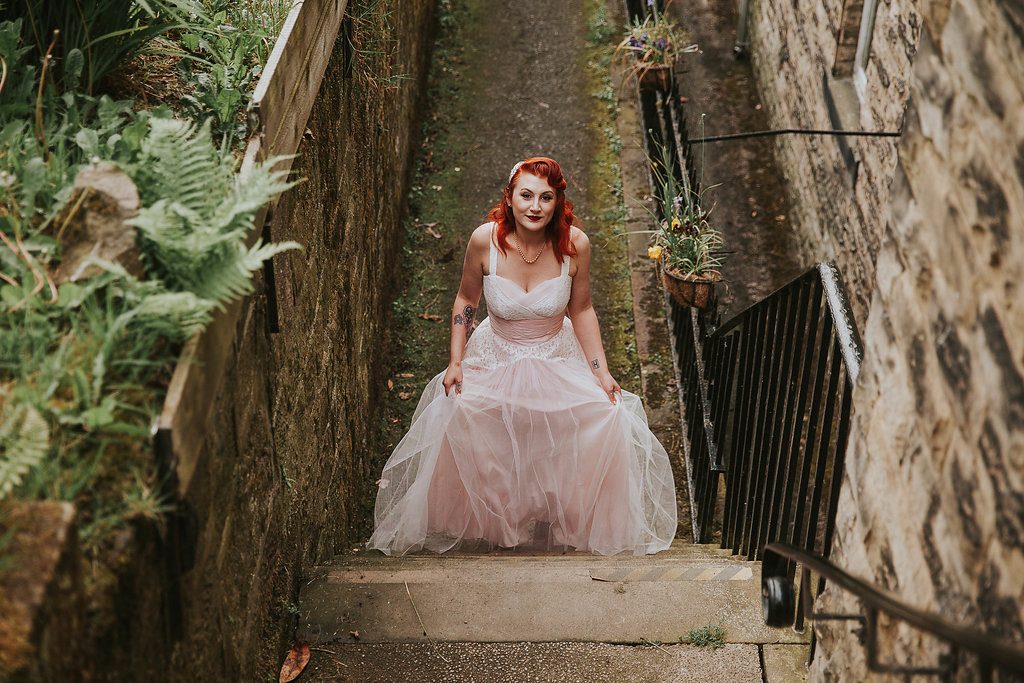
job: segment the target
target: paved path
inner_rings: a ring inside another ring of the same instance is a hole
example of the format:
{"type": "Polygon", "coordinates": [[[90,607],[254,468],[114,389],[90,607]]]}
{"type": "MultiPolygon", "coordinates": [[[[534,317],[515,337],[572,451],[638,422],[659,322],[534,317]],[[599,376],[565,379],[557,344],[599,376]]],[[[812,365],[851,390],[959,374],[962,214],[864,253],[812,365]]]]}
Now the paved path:
{"type": "MultiPolygon", "coordinates": [[[[760,619],[760,564],[742,562],[719,550],[679,539],[669,551],[645,557],[503,551],[389,558],[378,553],[345,555],[309,576],[301,596],[298,637],[312,644],[313,658],[301,681],[501,682],[624,681],[800,681],[806,648],[799,633],[764,628],[760,619]],[[690,630],[711,624],[724,627],[727,644],[717,650],[681,643],[690,630]]],[[[595,208],[614,187],[598,179],[607,136],[621,137],[623,193],[629,205],[627,229],[645,229],[646,215],[641,208],[646,174],[639,154],[640,129],[634,113],[624,108],[617,125],[607,120],[595,129],[593,86],[584,76],[587,35],[602,0],[523,0],[513,5],[495,0],[474,0],[462,18],[471,40],[454,62],[457,95],[445,112],[433,107],[431,115],[449,120],[446,133],[433,140],[426,165],[445,170],[447,180],[429,186],[439,200],[420,203],[431,211],[423,221],[469,227],[479,222],[481,208],[493,202],[511,164],[527,155],[546,154],[560,160],[569,172],[570,190],[590,231],[612,221],[595,208]],[[444,196],[457,197],[444,214],[444,196]]],[[[620,296],[637,319],[633,333],[653,429],[676,457],[680,452],[674,382],[659,365],[671,367],[661,311],[663,302],[641,239],[628,250],[633,279],[595,272],[595,300],[606,302],[620,296]]],[[[595,249],[595,259],[627,258],[625,247],[606,237],[595,249]]],[[[620,1],[608,0],[605,11],[614,32],[624,22],[620,1]]],[[[680,486],[681,533],[689,528],[684,492],[680,486]]],[[[438,251],[438,268],[459,261],[447,249],[438,251]]]]}

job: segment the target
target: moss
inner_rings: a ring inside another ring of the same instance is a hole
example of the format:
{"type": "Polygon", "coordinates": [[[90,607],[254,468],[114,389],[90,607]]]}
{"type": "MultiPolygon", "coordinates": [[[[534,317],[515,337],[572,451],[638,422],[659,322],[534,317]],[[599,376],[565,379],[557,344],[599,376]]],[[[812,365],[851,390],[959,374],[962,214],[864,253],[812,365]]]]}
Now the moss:
{"type": "Polygon", "coordinates": [[[579,70],[586,75],[591,104],[589,115],[593,151],[588,172],[587,204],[593,217],[585,227],[596,249],[592,272],[595,306],[601,322],[602,334],[610,370],[624,388],[637,394],[641,393],[640,365],[636,347],[627,240],[625,236],[625,209],[619,164],[619,154],[622,142],[616,131],[617,108],[611,80],[610,64],[614,45],[611,38],[614,34],[613,19],[606,0],[587,0],[584,4],[589,31],[585,50],[580,56],[579,70]]]}

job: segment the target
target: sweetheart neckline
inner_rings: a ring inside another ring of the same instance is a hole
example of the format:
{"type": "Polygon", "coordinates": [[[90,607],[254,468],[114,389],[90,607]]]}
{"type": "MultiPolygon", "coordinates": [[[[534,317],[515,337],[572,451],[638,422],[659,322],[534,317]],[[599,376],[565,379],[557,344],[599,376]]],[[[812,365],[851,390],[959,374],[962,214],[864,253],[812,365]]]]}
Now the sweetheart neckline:
{"type": "Polygon", "coordinates": [[[548,278],[541,281],[536,284],[533,289],[529,290],[525,289],[515,281],[495,273],[489,273],[484,276],[487,277],[496,277],[510,283],[525,294],[529,294],[535,291],[540,287],[549,282],[560,280],[564,277],[572,278],[567,272],[565,275],[559,275],[552,278],[548,278]]]}

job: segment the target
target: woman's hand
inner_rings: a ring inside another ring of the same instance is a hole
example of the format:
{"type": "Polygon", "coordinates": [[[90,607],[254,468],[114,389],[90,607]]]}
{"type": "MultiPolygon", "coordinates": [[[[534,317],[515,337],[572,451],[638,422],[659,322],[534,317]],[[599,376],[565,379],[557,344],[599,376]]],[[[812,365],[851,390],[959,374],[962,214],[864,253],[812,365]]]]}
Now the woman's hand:
{"type": "Polygon", "coordinates": [[[617,404],[616,393],[621,394],[621,388],[616,381],[607,370],[599,370],[595,375],[602,388],[609,397],[612,404],[617,404]]]}
{"type": "Polygon", "coordinates": [[[447,369],[443,380],[443,384],[446,396],[450,395],[450,390],[454,387],[457,396],[461,394],[461,390],[463,378],[463,370],[460,362],[455,364],[450,364],[447,369]]]}

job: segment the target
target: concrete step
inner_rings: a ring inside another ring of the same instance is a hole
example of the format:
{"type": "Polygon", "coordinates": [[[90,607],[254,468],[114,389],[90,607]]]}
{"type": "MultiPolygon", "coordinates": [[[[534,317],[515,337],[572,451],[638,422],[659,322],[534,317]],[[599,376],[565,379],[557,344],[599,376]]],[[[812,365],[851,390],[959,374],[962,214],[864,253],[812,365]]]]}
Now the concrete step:
{"type": "MultiPolygon", "coordinates": [[[[736,683],[762,683],[758,646],[747,644],[731,644],[719,649],[699,648],[691,645],[631,646],[585,643],[441,643],[341,645],[315,646],[310,663],[301,680],[319,683],[374,683],[456,681],[463,683],[618,683],[626,681],[633,683],[706,683],[717,681],[736,683]]],[[[784,683],[772,679],[768,683],[784,683]]]]}
{"type": "Polygon", "coordinates": [[[564,554],[489,553],[485,554],[419,555],[391,558],[379,554],[343,557],[318,571],[302,591],[299,637],[311,643],[412,643],[429,641],[466,642],[544,642],[573,641],[640,644],[646,641],[676,643],[692,629],[711,624],[722,624],[728,643],[801,643],[805,637],[788,629],[769,629],[763,625],[760,612],[760,564],[740,561],[712,548],[681,544],[664,553],[643,557],[603,557],[580,553],[564,554]]]}

